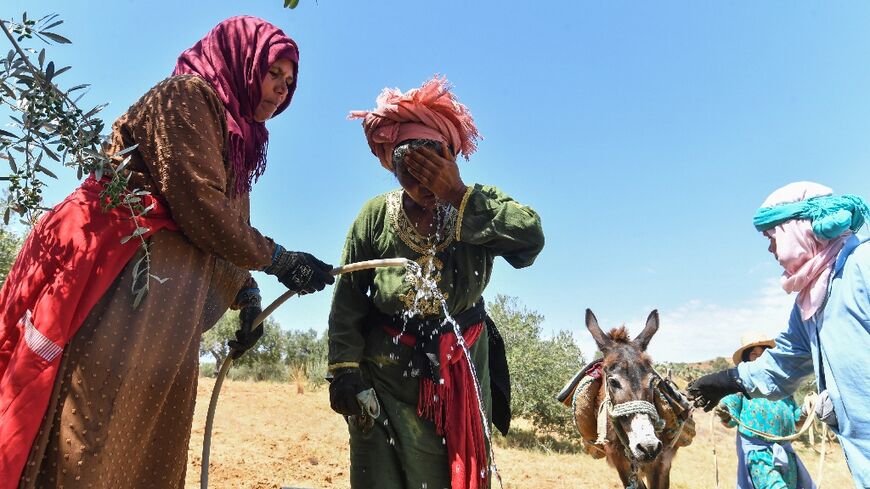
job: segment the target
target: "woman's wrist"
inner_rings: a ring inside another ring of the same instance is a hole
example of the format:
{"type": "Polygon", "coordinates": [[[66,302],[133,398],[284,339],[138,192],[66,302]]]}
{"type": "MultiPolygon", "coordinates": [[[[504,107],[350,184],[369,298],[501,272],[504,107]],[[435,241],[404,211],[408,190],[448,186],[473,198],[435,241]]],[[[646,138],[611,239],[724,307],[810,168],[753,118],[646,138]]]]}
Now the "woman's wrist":
{"type": "Polygon", "coordinates": [[[463,199],[467,191],[468,187],[464,183],[460,182],[460,185],[451,191],[449,196],[447,200],[453,207],[458,209],[461,205],[463,199]]]}

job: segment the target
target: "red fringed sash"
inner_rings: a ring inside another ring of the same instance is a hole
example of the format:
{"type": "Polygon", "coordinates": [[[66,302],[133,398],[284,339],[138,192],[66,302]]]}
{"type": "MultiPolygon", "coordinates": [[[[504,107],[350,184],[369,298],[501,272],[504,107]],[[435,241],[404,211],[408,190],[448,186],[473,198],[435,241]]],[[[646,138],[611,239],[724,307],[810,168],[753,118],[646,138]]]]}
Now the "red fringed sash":
{"type": "MultiPolygon", "coordinates": [[[[452,331],[440,334],[439,357],[441,382],[437,386],[430,377],[421,377],[417,413],[420,417],[433,421],[438,434],[445,437],[451,473],[451,489],[479,489],[485,487],[489,474],[487,464],[487,452],[482,420],[472,374],[465,354],[452,331]]],[[[466,345],[470,348],[479,337],[485,326],[483,322],[468,327],[463,335],[466,345]]],[[[401,335],[398,340],[405,345],[414,348],[417,339],[410,335],[401,335]]],[[[384,325],[386,331],[395,336],[400,334],[399,330],[384,325]]]]}

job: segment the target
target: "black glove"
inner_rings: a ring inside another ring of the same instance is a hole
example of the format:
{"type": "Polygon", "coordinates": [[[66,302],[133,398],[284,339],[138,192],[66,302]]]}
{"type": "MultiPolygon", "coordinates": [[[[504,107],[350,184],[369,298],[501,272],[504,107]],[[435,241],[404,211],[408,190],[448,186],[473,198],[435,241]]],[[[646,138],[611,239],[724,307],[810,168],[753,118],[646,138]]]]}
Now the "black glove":
{"type": "Polygon", "coordinates": [[[255,329],[253,323],[262,311],[261,306],[261,300],[258,288],[247,288],[239,292],[234,303],[240,307],[239,318],[239,328],[235,333],[236,339],[228,341],[228,345],[231,349],[231,356],[235,361],[239,358],[248,350],[253,347],[263,334],[263,325],[261,322],[255,329]]]}
{"type": "Polygon", "coordinates": [[[364,413],[357,398],[357,394],[365,390],[361,373],[359,368],[344,368],[336,371],[329,387],[330,401],[330,406],[336,412],[348,416],[358,416],[364,413]]]}
{"type": "Polygon", "coordinates": [[[732,368],[703,376],[688,385],[687,391],[689,399],[693,401],[696,407],[700,407],[708,412],[714,408],[725,395],[740,392],[746,394],[744,387],[737,377],[737,368],[732,368]]]}
{"type": "Polygon", "coordinates": [[[290,290],[302,295],[322,290],[328,284],[334,284],[334,278],[330,272],[332,267],[316,258],[310,254],[302,252],[288,252],[281,246],[276,244],[275,254],[271,265],[263,270],[267,274],[273,275],[290,290]]]}
{"type": "Polygon", "coordinates": [[[233,310],[239,310],[243,308],[256,305],[257,307],[261,307],[261,299],[260,290],[256,282],[253,277],[249,277],[240,290],[230,307],[233,310]]]}

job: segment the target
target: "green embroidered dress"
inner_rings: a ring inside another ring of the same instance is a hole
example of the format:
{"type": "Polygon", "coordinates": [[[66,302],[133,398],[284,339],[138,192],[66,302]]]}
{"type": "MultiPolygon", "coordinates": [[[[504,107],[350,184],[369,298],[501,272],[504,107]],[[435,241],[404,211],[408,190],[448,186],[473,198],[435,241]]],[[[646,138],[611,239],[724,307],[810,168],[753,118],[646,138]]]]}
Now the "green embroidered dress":
{"type": "MultiPolygon", "coordinates": [[[[349,424],[351,451],[351,485],[355,488],[440,488],[451,486],[445,441],[437,433],[433,423],[417,416],[419,379],[406,374],[414,350],[397,341],[379,325],[372,325],[367,319],[373,311],[394,317],[402,314],[413,301],[416,284],[405,277],[405,269],[381,268],[341,276],[337,282],[329,322],[329,370],[359,365],[366,380],[374,387],[381,405],[381,414],[371,429],[364,430],[353,423],[349,424]]],[[[531,209],[518,203],[494,187],[475,185],[468,188],[459,210],[449,206],[441,207],[438,229],[431,238],[419,235],[403,210],[401,190],[392,191],[367,202],[349,231],[342,259],[343,264],[372,259],[405,257],[429,268],[446,300],[448,312],[453,316],[469,309],[479,301],[490,278],[495,257],[502,256],[516,269],[531,265],[543,246],[544,240],[539,216],[531,209]]],[[[490,403],[488,352],[488,340],[485,328],[470,350],[487,410],[490,403]]],[[[417,304],[426,316],[442,317],[440,303],[417,304]]]]}

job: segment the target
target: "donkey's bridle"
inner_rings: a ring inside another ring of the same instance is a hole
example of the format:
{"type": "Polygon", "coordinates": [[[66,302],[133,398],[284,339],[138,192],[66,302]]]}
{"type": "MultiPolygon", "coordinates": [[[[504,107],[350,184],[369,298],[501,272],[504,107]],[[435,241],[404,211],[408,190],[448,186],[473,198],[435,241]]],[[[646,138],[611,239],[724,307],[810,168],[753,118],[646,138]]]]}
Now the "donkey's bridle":
{"type": "MultiPolygon", "coordinates": [[[[611,398],[610,390],[607,380],[607,375],[602,371],[602,380],[605,390],[605,397],[600,406],[597,419],[598,438],[594,443],[602,445],[607,442],[606,436],[608,419],[612,421],[613,428],[622,444],[625,456],[630,464],[629,484],[625,489],[634,489],[638,487],[638,462],[629,446],[627,436],[619,423],[613,422],[616,418],[639,414],[647,414],[654,425],[657,433],[663,428],[658,411],[653,403],[643,400],[632,400],[613,405],[611,398]]],[[[651,381],[651,385],[662,378],[657,373],[653,372],[654,377],[651,381]]],[[[656,391],[652,390],[654,397],[656,391]]]]}
{"type": "MultiPolygon", "coordinates": [[[[641,400],[628,401],[614,405],[611,400],[610,391],[606,375],[602,370],[601,377],[605,390],[605,397],[598,409],[597,424],[598,437],[594,443],[600,446],[606,444],[607,421],[634,414],[647,414],[655,425],[657,436],[664,428],[664,421],[653,403],[641,400]]],[[[619,442],[623,445],[624,454],[630,464],[629,484],[626,489],[638,489],[638,471],[639,465],[628,445],[627,435],[618,423],[613,422],[613,427],[619,438],[619,442]]],[[[650,382],[654,397],[657,389],[663,389],[662,383],[673,395],[678,394],[670,380],[663,379],[659,373],[653,370],[650,382]]],[[[680,416],[679,428],[670,446],[673,447],[683,429],[685,423],[691,416],[691,408],[686,416],[680,416]]],[[[576,388],[574,394],[573,404],[576,412],[576,399],[580,389],[576,388]]]]}
{"type": "MultiPolygon", "coordinates": [[[[643,400],[632,400],[616,404],[612,404],[610,390],[607,380],[607,375],[602,372],[602,381],[605,388],[605,397],[600,406],[597,419],[598,438],[594,444],[603,444],[607,441],[606,436],[606,423],[608,419],[613,420],[620,417],[624,417],[636,414],[645,414],[649,415],[651,420],[656,427],[656,432],[660,431],[658,426],[660,419],[658,411],[653,403],[643,400]]],[[[618,423],[613,423],[614,429],[627,452],[627,455],[631,453],[628,447],[626,435],[618,423]]],[[[629,457],[633,460],[633,454],[629,457]]],[[[655,382],[655,378],[650,382],[655,382]]]]}

